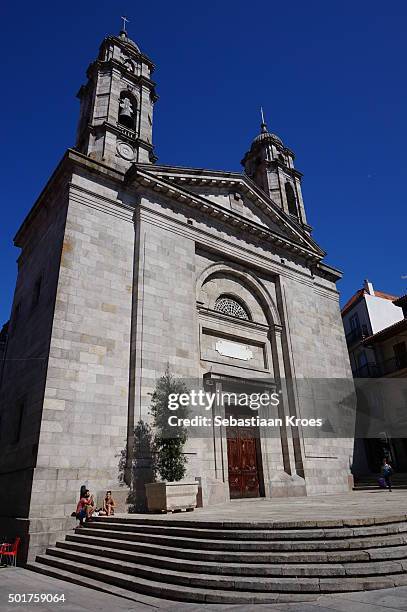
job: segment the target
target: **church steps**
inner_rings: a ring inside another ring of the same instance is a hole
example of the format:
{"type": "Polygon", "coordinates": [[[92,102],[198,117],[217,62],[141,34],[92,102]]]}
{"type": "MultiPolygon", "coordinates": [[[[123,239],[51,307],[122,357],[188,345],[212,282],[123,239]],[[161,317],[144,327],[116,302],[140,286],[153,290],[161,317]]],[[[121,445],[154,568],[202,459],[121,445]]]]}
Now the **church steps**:
{"type": "Polygon", "coordinates": [[[64,557],[64,551],[109,558],[152,567],[196,573],[248,576],[315,576],[319,577],[330,576],[353,576],[393,574],[403,572],[407,564],[407,551],[405,557],[394,561],[381,561],[373,562],[369,560],[364,563],[351,562],[343,563],[312,563],[312,562],[282,565],[280,562],[272,563],[254,563],[244,564],[244,559],[239,558],[235,563],[203,561],[198,565],[195,561],[150,554],[146,557],[145,553],[138,553],[130,551],[123,551],[112,548],[101,547],[73,542],[57,542],[57,552],[53,549],[46,553],[64,557]]]}
{"type": "MultiPolygon", "coordinates": [[[[40,563],[39,561],[32,561],[27,563],[27,569],[45,575],[53,577],[57,579],[69,582],[109,594],[124,598],[134,602],[141,603],[154,608],[162,608],[162,600],[155,597],[142,594],[123,588],[116,586],[112,583],[105,582],[97,579],[93,579],[88,576],[77,574],[70,571],[52,567],[49,565],[40,563]]],[[[182,610],[182,603],[180,605],[182,610]]]]}
{"type": "Polygon", "coordinates": [[[131,598],[136,594],[185,602],[250,604],[300,600],[323,593],[343,592],[385,588],[407,584],[407,524],[394,517],[379,523],[361,521],[351,527],[334,525],[322,527],[314,525],[302,529],[299,522],[294,523],[291,529],[260,526],[255,530],[242,527],[233,531],[219,523],[216,528],[212,523],[208,529],[198,521],[186,521],[189,525],[174,525],[171,517],[162,525],[145,521],[129,521],[116,518],[90,522],[71,533],[27,566],[31,569],[78,583],[82,580],[95,588],[118,590],[131,598]]]}
{"type": "Polygon", "coordinates": [[[252,531],[259,530],[293,530],[298,529],[305,530],[319,528],[368,527],[390,524],[405,523],[407,519],[407,514],[399,514],[379,517],[351,517],[347,519],[333,519],[274,521],[252,521],[224,520],[220,521],[200,519],[175,519],[169,514],[169,518],[135,517],[131,515],[124,515],[108,517],[99,516],[92,519],[92,525],[102,523],[107,529],[109,525],[119,524],[124,525],[139,525],[143,527],[150,526],[173,527],[180,527],[204,529],[229,530],[235,531],[240,530],[252,531]]]}
{"type": "Polygon", "coordinates": [[[28,564],[28,569],[49,576],[126,598],[138,602],[147,602],[150,606],[162,607],[162,598],[180,602],[219,603],[246,604],[273,603],[287,603],[311,601],[315,601],[318,595],[302,593],[231,593],[214,590],[208,591],[175,586],[169,589],[160,584],[138,579],[119,580],[123,587],[115,585],[115,576],[113,572],[106,573],[106,571],[101,572],[95,568],[88,571],[85,564],[72,569],[54,566],[35,561],[28,564]],[[146,595],[152,590],[154,594],[150,596],[146,595]]]}
{"type": "Polygon", "coordinates": [[[320,540],[280,540],[262,541],[256,540],[252,541],[233,539],[235,540],[209,539],[153,534],[144,534],[141,530],[136,532],[95,529],[89,523],[90,527],[79,528],[74,531],[78,534],[91,535],[95,532],[105,538],[112,538],[149,544],[165,545],[183,549],[190,548],[212,550],[235,551],[295,551],[354,550],[384,546],[397,546],[407,543],[407,533],[374,536],[370,537],[351,538],[328,540],[322,536],[320,540]]]}
{"type": "Polygon", "coordinates": [[[322,539],[327,540],[392,534],[407,533],[407,522],[361,527],[351,527],[316,529],[311,528],[305,529],[269,529],[258,530],[248,529],[236,529],[232,531],[224,529],[203,528],[194,526],[182,527],[170,525],[156,525],[132,523],[98,522],[93,521],[87,525],[94,529],[131,532],[155,535],[177,536],[197,539],[234,540],[303,540],[322,539]]]}
{"type": "Polygon", "coordinates": [[[287,552],[270,552],[220,551],[193,549],[185,549],[165,546],[165,544],[146,544],[121,540],[96,538],[82,534],[66,536],[66,542],[75,542],[106,547],[113,547],[119,550],[127,550],[149,555],[157,555],[164,554],[168,557],[173,557],[177,559],[190,559],[196,562],[207,561],[213,561],[219,563],[230,562],[261,563],[327,563],[360,562],[367,561],[371,558],[401,559],[407,557],[407,546],[388,546],[366,550],[287,552]]]}
{"type": "Polygon", "coordinates": [[[97,576],[107,582],[126,588],[131,585],[133,590],[152,595],[157,594],[157,585],[161,585],[158,592],[169,598],[176,596],[186,600],[189,595],[184,589],[191,590],[198,600],[206,601],[205,596],[215,589],[226,597],[241,592],[255,597],[258,593],[264,596],[268,593],[325,593],[343,591],[353,591],[392,587],[397,583],[407,584],[407,576],[396,573],[383,576],[346,577],[341,576],[325,578],[311,577],[288,577],[284,576],[270,577],[216,576],[201,573],[194,575],[175,571],[158,569],[87,555],[85,565],[83,554],[65,553],[63,557],[58,557],[56,549],[49,549],[48,554],[37,558],[40,563],[76,573],[80,571],[93,579],[97,576]]]}
{"type": "Polygon", "coordinates": [[[82,535],[68,535],[65,540],[69,541],[86,542],[103,546],[113,546],[116,548],[126,550],[132,550],[146,554],[157,554],[164,553],[168,556],[177,558],[190,559],[199,562],[203,560],[207,560],[219,562],[234,562],[239,559],[243,559],[247,563],[256,563],[261,559],[264,563],[275,562],[287,563],[294,562],[307,562],[311,560],[314,562],[327,562],[336,559],[341,560],[345,558],[350,561],[354,560],[359,561],[363,561],[369,559],[369,554],[364,551],[316,552],[290,553],[269,552],[221,551],[217,551],[197,549],[185,549],[165,546],[164,544],[145,544],[120,540],[98,538],[82,535]]]}

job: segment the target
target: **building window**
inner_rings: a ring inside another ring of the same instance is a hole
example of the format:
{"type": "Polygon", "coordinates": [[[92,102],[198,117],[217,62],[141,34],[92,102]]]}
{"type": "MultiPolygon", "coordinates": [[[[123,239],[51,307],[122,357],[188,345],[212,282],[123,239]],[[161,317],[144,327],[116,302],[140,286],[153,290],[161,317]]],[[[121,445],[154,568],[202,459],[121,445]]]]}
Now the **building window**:
{"type": "Polygon", "coordinates": [[[360,324],[359,320],[358,313],[354,313],[349,319],[350,328],[351,330],[355,330],[360,328],[360,324]]]}
{"type": "Polygon", "coordinates": [[[246,309],[234,298],[230,296],[223,295],[216,300],[214,309],[219,312],[235,317],[242,319],[249,320],[249,315],[246,309]]]}
{"type": "Polygon", "coordinates": [[[39,277],[36,282],[34,286],[32,298],[32,302],[31,306],[33,310],[38,304],[40,299],[42,282],[42,277],[39,277]]]}
{"type": "Polygon", "coordinates": [[[292,215],[298,216],[297,203],[296,198],[293,187],[292,186],[289,182],[285,182],[285,189],[288,208],[288,212],[292,215]]]}

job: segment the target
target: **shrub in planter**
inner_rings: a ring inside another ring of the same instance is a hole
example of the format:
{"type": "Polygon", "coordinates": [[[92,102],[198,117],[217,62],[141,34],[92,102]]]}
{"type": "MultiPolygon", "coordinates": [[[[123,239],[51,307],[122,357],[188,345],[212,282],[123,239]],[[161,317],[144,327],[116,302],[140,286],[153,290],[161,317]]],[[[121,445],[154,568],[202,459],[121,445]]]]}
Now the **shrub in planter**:
{"type": "MultiPolygon", "coordinates": [[[[152,395],[150,412],[153,418],[154,438],[153,444],[154,452],[154,468],[160,479],[159,482],[146,484],[146,488],[148,507],[150,511],[161,511],[181,509],[193,509],[196,505],[196,496],[199,484],[195,481],[184,481],[187,461],[183,451],[187,438],[187,429],[183,426],[170,426],[168,422],[169,416],[175,413],[168,409],[169,397],[172,393],[178,395],[189,392],[186,386],[181,380],[174,378],[168,366],[163,376],[157,380],[156,386],[152,395]]],[[[188,409],[180,405],[176,412],[176,416],[181,419],[187,417],[188,409]]]]}

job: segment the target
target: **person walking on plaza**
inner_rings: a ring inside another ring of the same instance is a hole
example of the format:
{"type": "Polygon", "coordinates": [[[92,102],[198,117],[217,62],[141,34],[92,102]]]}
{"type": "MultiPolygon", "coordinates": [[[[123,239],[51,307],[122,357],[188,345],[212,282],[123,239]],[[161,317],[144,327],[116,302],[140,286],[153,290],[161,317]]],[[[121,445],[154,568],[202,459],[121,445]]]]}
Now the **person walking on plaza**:
{"type": "Polygon", "coordinates": [[[392,492],[392,487],[391,476],[393,472],[393,470],[391,466],[388,462],[386,458],[383,459],[382,471],[382,475],[386,485],[390,491],[388,492],[392,492]]]}

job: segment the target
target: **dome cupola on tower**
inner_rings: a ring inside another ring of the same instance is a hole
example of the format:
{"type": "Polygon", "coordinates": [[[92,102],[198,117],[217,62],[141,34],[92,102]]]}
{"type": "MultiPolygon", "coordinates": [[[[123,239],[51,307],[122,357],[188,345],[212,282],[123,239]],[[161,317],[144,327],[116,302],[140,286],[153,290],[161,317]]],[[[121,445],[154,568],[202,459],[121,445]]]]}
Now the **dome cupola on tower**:
{"type": "Polygon", "coordinates": [[[287,213],[305,225],[306,220],[301,191],[301,180],[302,174],[294,168],[294,153],[285,146],[281,138],[268,130],[261,108],[261,123],[260,132],[253,140],[241,163],[244,167],[246,175],[250,178],[281,208],[287,213]]]}
{"type": "Polygon", "coordinates": [[[252,143],[252,147],[260,143],[264,143],[268,141],[274,142],[278,145],[283,146],[283,141],[275,134],[268,131],[266,124],[262,121],[261,127],[261,131],[259,135],[255,137],[252,143]]]}
{"type": "Polygon", "coordinates": [[[135,50],[139,53],[141,53],[139,46],[133,40],[129,38],[126,30],[121,30],[119,36],[120,40],[134,47],[135,50]]]}

